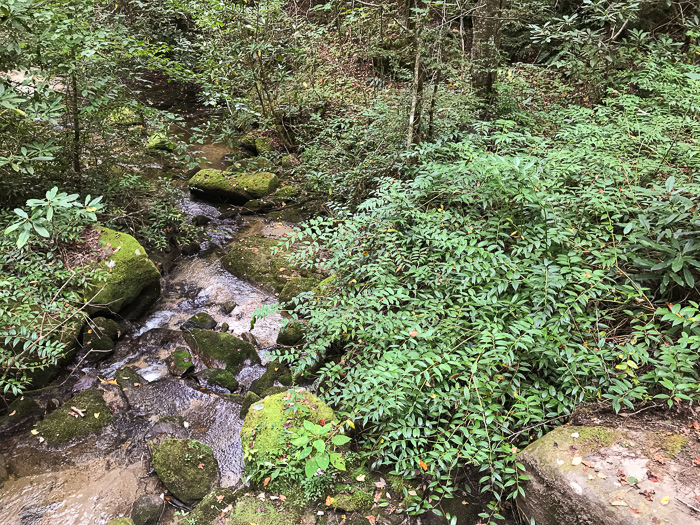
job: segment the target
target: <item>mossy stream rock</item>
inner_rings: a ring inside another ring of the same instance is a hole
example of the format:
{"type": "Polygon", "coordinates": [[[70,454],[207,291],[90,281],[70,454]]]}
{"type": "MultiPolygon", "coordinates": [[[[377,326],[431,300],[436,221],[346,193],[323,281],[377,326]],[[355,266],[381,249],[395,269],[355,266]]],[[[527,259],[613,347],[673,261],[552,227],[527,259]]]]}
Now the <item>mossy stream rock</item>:
{"type": "Polygon", "coordinates": [[[287,346],[294,346],[298,344],[303,340],[304,334],[304,324],[297,322],[291,322],[284,327],[284,329],[279,332],[276,342],[277,344],[287,346]]]}
{"type": "Polygon", "coordinates": [[[267,391],[274,386],[274,382],[278,381],[284,386],[289,386],[292,384],[292,380],[290,372],[288,368],[277,361],[272,361],[266,365],[266,372],[252,383],[250,387],[250,391],[263,398],[267,391]]]}
{"type": "Polygon", "coordinates": [[[650,431],[643,432],[603,427],[568,426],[555,429],[528,446],[519,454],[518,459],[525,467],[525,473],[531,480],[524,485],[525,495],[518,499],[518,507],[528,523],[533,518],[538,525],[630,525],[656,523],[700,524],[700,517],[686,506],[675,503],[677,499],[687,501],[694,499],[698,491],[695,480],[688,476],[677,476],[684,469],[674,459],[688,440],[685,436],[650,431]],[[644,491],[649,491],[655,495],[650,500],[645,497],[644,491]],[[670,504],[661,505],[664,496],[670,497],[670,504]],[[664,463],[656,461],[654,455],[664,456],[664,463]]]}
{"type": "Polygon", "coordinates": [[[196,376],[204,386],[213,386],[222,388],[228,390],[229,392],[233,392],[238,388],[239,384],[234,375],[229,370],[214,368],[207,368],[197,373],[196,376]]]}
{"type": "Polygon", "coordinates": [[[268,195],[275,191],[280,183],[276,175],[270,172],[234,173],[211,169],[204,169],[196,173],[189,181],[190,191],[207,199],[242,205],[252,199],[258,199],[268,195]]]}
{"type": "Polygon", "coordinates": [[[183,439],[168,439],[157,445],[151,445],[153,466],[159,478],[172,494],[185,503],[191,504],[204,498],[210,491],[219,478],[218,464],[210,447],[195,440],[183,439]]]}
{"type": "Polygon", "coordinates": [[[122,335],[122,326],[114,320],[101,317],[90,320],[83,330],[82,340],[83,348],[87,350],[85,360],[89,362],[97,362],[113,354],[117,339],[122,335]]]}
{"type": "Polygon", "coordinates": [[[155,494],[149,494],[140,497],[133,505],[131,515],[135,525],[156,525],[163,511],[165,501],[155,494]]]}
{"type": "Polygon", "coordinates": [[[267,499],[262,501],[251,495],[244,495],[237,500],[233,509],[228,515],[225,525],[290,525],[300,523],[302,513],[300,509],[291,505],[280,504],[276,505],[267,499]]]}
{"type": "Polygon", "coordinates": [[[217,322],[212,316],[205,312],[201,312],[192,316],[180,326],[181,329],[186,331],[194,329],[199,329],[212,330],[217,326],[217,322]]]}
{"type": "Polygon", "coordinates": [[[228,488],[217,488],[210,492],[181,523],[184,525],[215,525],[222,514],[229,505],[233,506],[236,500],[236,495],[228,488]]]}
{"type": "Polygon", "coordinates": [[[185,339],[193,352],[199,356],[210,366],[216,366],[217,361],[225,364],[227,369],[235,374],[242,365],[247,361],[252,364],[260,364],[260,359],[254,346],[231,334],[198,329],[193,329],[185,334],[185,339]]]}
{"type": "MultiPolygon", "coordinates": [[[[301,419],[292,420],[285,412],[285,404],[289,402],[290,392],[283,392],[268,397],[252,405],[249,409],[244,421],[241,431],[241,436],[245,461],[254,461],[275,460],[286,450],[285,443],[291,435],[304,424],[301,419]],[[288,429],[282,426],[289,421],[293,423],[288,429]]],[[[310,410],[306,419],[317,424],[322,420],[329,422],[335,419],[333,411],[322,401],[304,389],[300,388],[295,390],[297,398],[296,402],[305,406],[310,410]]]]}
{"type": "Polygon", "coordinates": [[[0,416],[0,435],[8,435],[10,432],[17,431],[27,428],[43,414],[43,410],[35,400],[27,395],[16,399],[8,406],[6,415],[0,416]]]}
{"type": "Polygon", "coordinates": [[[161,151],[171,151],[175,149],[175,145],[168,137],[166,133],[162,132],[153,132],[145,142],[145,146],[150,149],[161,151]]]}
{"type": "Polygon", "coordinates": [[[281,305],[290,307],[294,306],[293,299],[297,296],[302,293],[313,291],[320,282],[320,279],[315,278],[295,277],[286,283],[279,295],[279,301],[281,305]]]}
{"type": "Polygon", "coordinates": [[[181,377],[194,369],[194,365],[191,354],[183,348],[178,348],[172,353],[168,359],[167,364],[170,373],[176,376],[181,377]]]}
{"type": "Polygon", "coordinates": [[[38,435],[42,437],[50,444],[60,444],[100,431],[113,421],[113,417],[106,404],[100,391],[96,389],[88,389],[81,392],[66,402],[61,407],[50,414],[37,425],[38,435]],[[73,407],[81,411],[84,415],[77,414],[73,407]]]}
{"type": "Polygon", "coordinates": [[[86,298],[91,299],[93,304],[89,309],[93,314],[100,311],[104,311],[122,315],[124,317],[133,319],[145,312],[160,296],[160,274],[142,246],[130,235],[105,228],[99,228],[100,234],[100,242],[110,254],[98,264],[99,269],[108,274],[107,281],[94,284],[86,293],[86,298]]]}

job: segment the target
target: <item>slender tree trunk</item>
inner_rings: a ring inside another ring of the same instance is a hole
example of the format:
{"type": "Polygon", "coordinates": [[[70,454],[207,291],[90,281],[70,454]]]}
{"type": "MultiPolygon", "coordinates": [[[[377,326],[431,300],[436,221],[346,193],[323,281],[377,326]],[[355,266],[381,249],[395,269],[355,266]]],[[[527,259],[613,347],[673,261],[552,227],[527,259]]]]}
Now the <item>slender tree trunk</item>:
{"type": "Polygon", "coordinates": [[[472,86],[478,96],[487,97],[493,93],[493,85],[496,79],[496,70],[498,63],[498,51],[500,23],[499,19],[501,0],[479,0],[480,4],[476,7],[472,16],[473,22],[473,38],[471,56],[471,68],[472,86]]]}
{"type": "Polygon", "coordinates": [[[433,125],[434,121],[434,115],[436,103],[436,96],[439,84],[441,80],[441,72],[439,69],[435,75],[433,86],[432,94],[429,111],[428,120],[428,140],[432,141],[434,138],[434,129],[433,125]]]}
{"type": "Polygon", "coordinates": [[[81,146],[80,148],[81,135],[79,109],[79,98],[76,72],[72,72],[70,78],[70,108],[73,131],[72,158],[73,170],[77,173],[81,173],[81,146]]]}
{"type": "Polygon", "coordinates": [[[409,120],[407,139],[407,148],[414,144],[420,144],[421,140],[421,131],[420,133],[424,78],[424,70],[422,60],[422,36],[421,36],[420,28],[416,30],[415,43],[415,50],[414,73],[412,92],[412,99],[409,120]]]}

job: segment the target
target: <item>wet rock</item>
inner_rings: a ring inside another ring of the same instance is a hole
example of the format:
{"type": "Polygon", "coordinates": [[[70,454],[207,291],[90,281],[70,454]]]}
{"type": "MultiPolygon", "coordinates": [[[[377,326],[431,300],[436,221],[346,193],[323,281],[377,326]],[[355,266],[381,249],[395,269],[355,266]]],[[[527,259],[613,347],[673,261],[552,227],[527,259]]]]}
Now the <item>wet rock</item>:
{"type": "Polygon", "coordinates": [[[215,366],[216,361],[224,363],[229,371],[236,371],[246,362],[260,364],[260,359],[253,345],[230,334],[198,329],[185,333],[185,338],[193,353],[198,354],[209,366],[215,366]]]}
{"type": "Polygon", "coordinates": [[[228,488],[217,488],[210,492],[196,507],[186,518],[187,525],[211,525],[216,523],[218,518],[222,515],[227,507],[234,504],[236,500],[235,494],[228,488]]]}
{"type": "Polygon", "coordinates": [[[518,508],[527,521],[534,519],[538,525],[552,525],[564,523],[575,525],[629,525],[655,523],[667,523],[700,524],[700,517],[685,505],[675,503],[695,500],[698,490],[696,481],[688,476],[677,476],[684,468],[674,459],[688,440],[685,436],[650,431],[644,432],[604,427],[568,426],[555,429],[525,448],[518,457],[530,479],[524,486],[524,496],[518,498],[518,508]],[[663,504],[663,497],[669,497],[670,504],[663,504]],[[663,463],[653,459],[654,455],[662,457],[663,463]]]}
{"type": "Polygon", "coordinates": [[[106,282],[95,283],[86,292],[86,298],[91,299],[93,304],[89,309],[93,314],[99,311],[117,313],[127,318],[135,318],[146,311],[160,296],[160,274],[142,246],[130,235],[105,228],[100,228],[100,242],[109,254],[97,266],[108,275],[106,282]]]}
{"type": "Polygon", "coordinates": [[[196,314],[191,317],[181,325],[181,330],[189,331],[190,330],[195,329],[212,330],[216,327],[217,323],[207,312],[201,312],[196,314]]]}
{"type": "Polygon", "coordinates": [[[302,323],[296,322],[291,322],[286,325],[283,330],[280,331],[276,340],[277,344],[287,346],[294,346],[300,343],[303,339],[304,335],[302,323]]]}
{"type": "Polygon", "coordinates": [[[183,348],[173,351],[168,360],[168,369],[170,373],[176,376],[181,377],[194,369],[194,364],[190,353],[183,348]]]}
{"type": "Polygon", "coordinates": [[[274,382],[283,377],[287,386],[291,385],[291,376],[289,373],[289,369],[277,361],[272,361],[266,365],[266,372],[261,377],[257,379],[251,384],[250,391],[253,392],[259,396],[263,397],[267,390],[274,386],[274,382]]]}
{"type": "Polygon", "coordinates": [[[208,368],[197,373],[196,375],[200,382],[204,386],[213,386],[222,388],[228,390],[229,392],[233,392],[238,388],[239,384],[234,375],[228,370],[213,368],[208,368]]]}
{"type": "Polygon", "coordinates": [[[97,377],[90,375],[84,375],[71,387],[71,393],[75,394],[84,390],[97,386],[98,382],[97,377]]]}
{"type": "Polygon", "coordinates": [[[228,323],[224,322],[223,322],[220,327],[220,331],[224,333],[225,333],[229,331],[229,327],[228,323]]]}
{"type": "Polygon", "coordinates": [[[0,455],[0,489],[5,484],[3,483],[9,479],[9,474],[6,467],[6,461],[3,455],[1,453],[0,455]]]}
{"type": "Polygon", "coordinates": [[[192,218],[192,223],[197,226],[204,226],[211,222],[211,218],[205,215],[197,215],[192,218]]]}
{"type": "Polygon", "coordinates": [[[135,525],[155,525],[158,521],[162,513],[164,504],[163,500],[156,495],[152,494],[148,495],[144,495],[134,502],[131,514],[131,518],[135,525]]]}
{"type": "Polygon", "coordinates": [[[258,346],[258,342],[256,338],[252,333],[248,332],[243,332],[240,337],[243,340],[249,343],[254,346],[258,346]]]}
{"type": "Polygon", "coordinates": [[[130,518],[119,518],[111,520],[106,524],[108,525],[135,525],[135,522],[130,518]]]}
{"type": "Polygon", "coordinates": [[[43,411],[39,405],[33,398],[26,396],[22,396],[11,403],[7,409],[6,414],[0,417],[0,435],[6,435],[12,432],[17,432],[29,427],[43,415],[43,411]]]}
{"type": "Polygon", "coordinates": [[[151,134],[149,138],[146,140],[145,145],[148,149],[163,151],[170,151],[174,150],[175,145],[168,137],[166,133],[162,132],[156,132],[151,134]]]}
{"type": "Polygon", "coordinates": [[[229,515],[227,525],[249,525],[254,522],[260,525],[287,525],[299,523],[301,518],[301,511],[298,507],[282,504],[276,505],[268,499],[261,500],[251,495],[244,495],[237,500],[233,509],[229,515]]]}
{"type": "Polygon", "coordinates": [[[153,465],[158,477],[175,497],[187,504],[191,504],[202,499],[207,495],[219,478],[218,464],[210,447],[194,440],[182,439],[167,439],[162,443],[153,447],[152,454],[153,465]]]}
{"type": "Polygon", "coordinates": [[[249,410],[250,406],[251,406],[261,400],[260,396],[259,396],[253,392],[249,391],[243,397],[241,402],[240,417],[245,418],[249,410]]]}
{"type": "Polygon", "coordinates": [[[98,432],[113,421],[113,417],[106,404],[100,391],[96,389],[90,389],[82,392],[70,399],[61,407],[49,415],[37,425],[38,435],[42,437],[50,444],[64,443],[93,433],[98,432]]]}
{"type": "Polygon", "coordinates": [[[233,310],[238,306],[236,302],[232,301],[226,301],[220,305],[221,311],[227,315],[230,315],[233,310]]]}
{"type": "Polygon", "coordinates": [[[210,169],[200,170],[200,171],[191,178],[188,184],[191,192],[208,199],[241,205],[253,199],[258,199],[274,192],[279,185],[279,179],[271,172],[233,173],[210,169]]]}
{"type": "Polygon", "coordinates": [[[86,362],[97,362],[113,354],[116,342],[123,332],[122,326],[114,320],[102,317],[91,319],[83,330],[82,338],[83,344],[83,348],[87,350],[85,357],[86,362]]]}
{"type": "Polygon", "coordinates": [[[245,210],[250,212],[261,213],[271,209],[274,207],[274,204],[261,199],[254,199],[247,202],[244,206],[245,210]]]}
{"type": "MultiPolygon", "coordinates": [[[[201,251],[201,245],[195,242],[182,246],[181,250],[181,254],[186,257],[197,254],[201,251]]],[[[170,267],[169,271],[173,269],[170,267]]]]}
{"type": "Polygon", "coordinates": [[[292,300],[299,294],[312,291],[320,283],[320,279],[312,278],[295,277],[288,281],[282,290],[279,294],[279,301],[281,305],[293,308],[295,304],[292,300]]]}
{"type": "Polygon", "coordinates": [[[129,367],[124,367],[117,371],[114,378],[117,383],[122,390],[126,390],[136,388],[145,383],[145,381],[142,376],[141,376],[129,367]]]}
{"type": "MultiPolygon", "coordinates": [[[[245,418],[241,433],[241,438],[245,461],[259,462],[268,460],[275,461],[285,452],[282,450],[283,436],[294,432],[303,425],[301,418],[293,419],[286,413],[285,404],[289,402],[289,393],[281,393],[266,398],[251,405],[245,418]],[[287,428],[282,425],[292,422],[287,428]]],[[[323,402],[318,398],[304,389],[295,389],[296,403],[306,406],[309,410],[308,414],[304,418],[317,424],[322,420],[329,422],[335,419],[333,411],[323,402]]]]}

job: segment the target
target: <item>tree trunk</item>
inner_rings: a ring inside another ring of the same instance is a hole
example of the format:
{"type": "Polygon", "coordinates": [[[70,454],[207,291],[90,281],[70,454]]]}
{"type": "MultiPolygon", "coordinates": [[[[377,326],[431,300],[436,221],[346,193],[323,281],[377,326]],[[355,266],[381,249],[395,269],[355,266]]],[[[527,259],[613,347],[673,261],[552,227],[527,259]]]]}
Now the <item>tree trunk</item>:
{"type": "Polygon", "coordinates": [[[79,100],[77,80],[77,75],[75,71],[71,74],[70,81],[70,94],[71,98],[70,103],[70,108],[73,131],[72,158],[73,170],[77,173],[81,173],[81,155],[80,146],[81,136],[79,112],[79,100]]]}
{"type": "Polygon", "coordinates": [[[471,68],[472,86],[478,96],[487,97],[493,93],[493,85],[496,79],[496,70],[498,63],[499,30],[500,24],[499,17],[501,4],[501,0],[478,0],[482,3],[476,7],[472,16],[473,22],[473,39],[471,55],[471,68]]]}
{"type": "Polygon", "coordinates": [[[412,99],[409,120],[407,140],[407,148],[414,144],[420,144],[421,140],[421,119],[424,78],[424,70],[422,62],[422,39],[420,29],[416,30],[415,45],[415,51],[414,74],[412,90],[412,99]]]}

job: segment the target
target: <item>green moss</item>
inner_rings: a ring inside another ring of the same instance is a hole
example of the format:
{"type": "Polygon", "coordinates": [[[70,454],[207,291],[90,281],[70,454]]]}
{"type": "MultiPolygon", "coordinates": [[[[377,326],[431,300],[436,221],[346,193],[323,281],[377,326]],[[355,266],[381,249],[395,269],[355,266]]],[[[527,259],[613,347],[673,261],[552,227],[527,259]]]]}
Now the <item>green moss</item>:
{"type": "MultiPolygon", "coordinates": [[[[293,419],[286,412],[285,405],[290,402],[288,392],[284,392],[266,398],[250,407],[241,430],[241,438],[243,446],[245,460],[258,462],[267,459],[275,459],[281,455],[284,443],[289,435],[297,430],[303,424],[301,418],[293,419]],[[288,422],[293,423],[287,428],[282,426],[288,422]]],[[[309,413],[303,417],[317,424],[322,420],[329,422],[335,419],[334,413],[328,406],[315,396],[303,389],[297,389],[296,394],[297,398],[296,403],[308,407],[309,413]]]]}
{"type": "Polygon", "coordinates": [[[283,305],[291,306],[294,304],[292,300],[299,294],[312,291],[319,283],[319,279],[313,278],[295,277],[290,280],[287,283],[279,294],[279,302],[283,305]]]}
{"type": "Polygon", "coordinates": [[[260,359],[254,346],[253,345],[230,334],[198,329],[195,329],[185,334],[185,339],[192,351],[202,357],[205,361],[209,358],[225,363],[228,370],[235,371],[247,360],[253,363],[260,364],[260,359]]]}
{"type": "Polygon", "coordinates": [[[238,147],[252,152],[257,153],[255,142],[258,136],[255,133],[251,132],[243,136],[238,139],[237,144],[238,147]]]}
{"type": "Polygon", "coordinates": [[[279,361],[272,361],[266,365],[266,372],[259,378],[252,383],[249,390],[262,397],[265,392],[272,387],[274,383],[279,377],[288,372],[288,368],[284,366],[279,361]]]}
{"type": "Polygon", "coordinates": [[[99,228],[100,234],[100,242],[104,248],[112,253],[98,264],[99,269],[109,274],[106,282],[99,282],[90,287],[86,292],[86,299],[92,299],[91,313],[106,311],[117,313],[129,318],[137,317],[148,309],[160,296],[160,274],[142,246],[130,235],[105,228],[99,228]]]}
{"type": "Polygon", "coordinates": [[[290,346],[294,346],[301,342],[304,336],[303,324],[298,322],[294,322],[287,324],[283,330],[279,332],[276,342],[281,345],[290,346]]]}
{"type": "Polygon", "coordinates": [[[116,518],[118,519],[114,519],[107,523],[107,525],[135,525],[135,522],[130,518],[116,518]]]}
{"type": "Polygon", "coordinates": [[[666,456],[671,458],[675,458],[687,444],[689,440],[686,436],[675,434],[669,434],[665,432],[656,432],[648,434],[649,438],[647,442],[643,444],[648,457],[652,457],[654,452],[661,448],[664,451],[666,456]]]}
{"type": "Polygon", "coordinates": [[[127,106],[123,106],[116,108],[109,114],[105,120],[106,123],[110,125],[139,125],[144,123],[143,117],[134,110],[134,109],[127,106]]]}
{"type": "Polygon", "coordinates": [[[261,400],[260,395],[259,397],[256,393],[248,391],[243,398],[240,413],[241,419],[246,417],[251,406],[261,400]]]}
{"type": "Polygon", "coordinates": [[[245,495],[238,499],[233,510],[229,515],[226,525],[249,525],[253,524],[260,525],[289,525],[299,523],[300,517],[300,512],[296,509],[290,506],[284,505],[277,507],[268,500],[261,500],[249,495],[245,495]]]}
{"type": "Polygon", "coordinates": [[[227,370],[214,368],[208,368],[198,373],[197,376],[208,384],[218,386],[226,389],[232,392],[238,388],[239,383],[231,372],[227,370]]]}
{"type": "Polygon", "coordinates": [[[83,330],[83,348],[89,350],[84,359],[90,362],[98,361],[107,357],[113,353],[115,347],[116,341],[121,333],[121,327],[116,321],[102,317],[99,317],[92,320],[83,330]]]}
{"type": "Polygon", "coordinates": [[[279,185],[279,180],[273,173],[265,172],[243,173],[234,173],[210,169],[198,171],[190,180],[189,185],[190,190],[207,198],[222,201],[231,202],[235,204],[243,204],[252,199],[258,199],[272,193],[279,185]]]}
{"type": "Polygon", "coordinates": [[[251,211],[257,212],[266,209],[270,209],[271,205],[260,199],[255,199],[247,202],[244,206],[247,209],[251,211]]]}
{"type": "Polygon", "coordinates": [[[235,494],[228,488],[217,488],[210,492],[184,520],[184,524],[189,525],[211,525],[217,522],[217,518],[221,516],[223,511],[230,505],[234,504],[236,500],[235,494]]]}
{"type": "Polygon", "coordinates": [[[0,434],[16,430],[20,428],[28,427],[31,423],[39,418],[43,414],[43,410],[33,398],[27,396],[23,396],[14,400],[8,407],[5,415],[0,416],[0,434]]]}
{"type": "Polygon", "coordinates": [[[262,397],[267,397],[281,393],[285,393],[289,390],[289,386],[285,386],[277,387],[274,386],[267,389],[263,392],[262,397]]]}
{"type": "Polygon", "coordinates": [[[114,378],[118,385],[124,390],[132,388],[137,388],[136,384],[137,385],[142,385],[145,381],[141,376],[129,367],[124,367],[117,371],[114,378]]]}
{"type": "Polygon", "coordinates": [[[274,165],[270,160],[264,157],[250,157],[248,158],[242,159],[235,161],[228,167],[226,171],[237,173],[246,172],[250,172],[269,171],[273,169],[274,165]]]}
{"type": "Polygon", "coordinates": [[[279,163],[282,168],[286,170],[292,169],[298,162],[295,156],[293,155],[285,155],[280,159],[279,163]]]}
{"type": "Polygon", "coordinates": [[[267,152],[272,151],[272,142],[269,138],[263,137],[258,137],[255,141],[255,146],[256,150],[259,154],[267,152]]]}
{"type": "Polygon", "coordinates": [[[62,443],[97,432],[112,422],[113,418],[100,392],[95,389],[89,389],[79,393],[58,409],[53,412],[37,425],[38,434],[45,439],[47,443],[52,444],[62,443]],[[75,417],[70,413],[74,412],[72,406],[84,412],[84,416],[75,417]]]}
{"type": "Polygon", "coordinates": [[[205,312],[201,312],[192,316],[180,326],[182,330],[202,329],[211,330],[215,328],[217,324],[216,320],[212,316],[205,312]]]}
{"type": "Polygon", "coordinates": [[[156,132],[151,134],[147,140],[146,139],[145,145],[147,148],[152,149],[163,151],[172,151],[175,146],[173,142],[169,139],[166,133],[162,132],[156,132]]]}
{"type": "Polygon", "coordinates": [[[423,495],[422,491],[418,489],[415,483],[407,480],[401,476],[389,474],[385,476],[392,490],[399,498],[403,498],[401,505],[404,508],[408,508],[418,503],[422,499],[423,495]],[[416,493],[414,494],[409,494],[409,492],[416,493]]]}
{"type": "Polygon", "coordinates": [[[334,496],[330,506],[336,509],[351,512],[355,511],[364,513],[370,510],[374,502],[373,498],[373,494],[360,489],[355,489],[349,488],[346,493],[341,493],[334,496]]]}
{"type": "Polygon", "coordinates": [[[195,440],[181,439],[168,439],[153,448],[152,459],[154,468],[159,478],[173,495],[185,503],[191,504],[205,497],[209,492],[218,479],[218,464],[210,447],[195,440]]]}
{"type": "Polygon", "coordinates": [[[171,354],[168,360],[168,369],[173,375],[182,376],[193,369],[194,365],[191,354],[186,350],[180,347],[171,354]]]}

